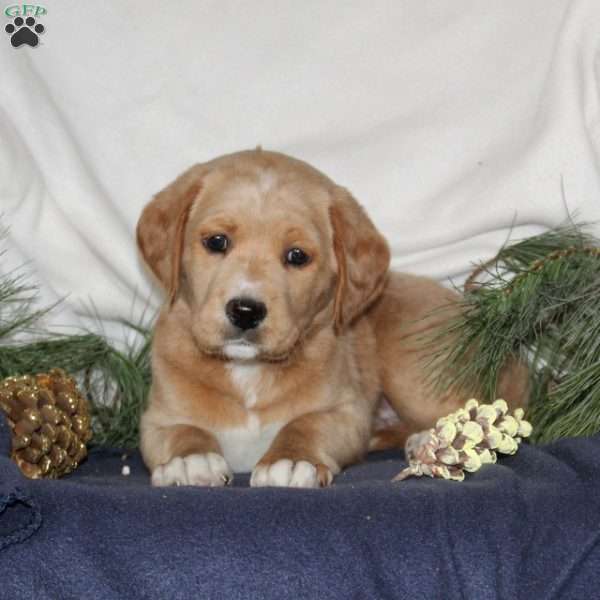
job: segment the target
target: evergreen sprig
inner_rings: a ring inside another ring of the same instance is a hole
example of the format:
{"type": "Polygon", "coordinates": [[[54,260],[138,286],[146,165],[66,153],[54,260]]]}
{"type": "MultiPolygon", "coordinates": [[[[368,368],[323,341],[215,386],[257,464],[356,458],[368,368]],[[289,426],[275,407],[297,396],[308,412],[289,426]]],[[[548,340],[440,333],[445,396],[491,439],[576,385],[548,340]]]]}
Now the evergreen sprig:
{"type": "MultiPolygon", "coordinates": [[[[36,322],[52,308],[34,310],[33,306],[37,296],[37,288],[28,282],[25,275],[19,272],[11,271],[0,278],[0,339],[6,338],[28,330],[36,322]]],[[[6,236],[7,232],[4,228],[0,233],[0,240],[6,236]]],[[[5,254],[4,249],[0,253],[0,261],[5,254]]]]}
{"type": "Polygon", "coordinates": [[[503,248],[494,259],[478,266],[465,285],[461,312],[444,326],[422,340],[428,349],[429,357],[426,368],[435,390],[453,387],[457,391],[466,390],[473,381],[480,381],[480,398],[484,403],[493,401],[500,371],[511,356],[529,362],[532,388],[527,418],[533,423],[533,441],[544,442],[567,436],[587,435],[600,431],[600,241],[577,225],[568,225],[521,241],[503,248]],[[484,281],[475,282],[483,274],[484,281]]]}

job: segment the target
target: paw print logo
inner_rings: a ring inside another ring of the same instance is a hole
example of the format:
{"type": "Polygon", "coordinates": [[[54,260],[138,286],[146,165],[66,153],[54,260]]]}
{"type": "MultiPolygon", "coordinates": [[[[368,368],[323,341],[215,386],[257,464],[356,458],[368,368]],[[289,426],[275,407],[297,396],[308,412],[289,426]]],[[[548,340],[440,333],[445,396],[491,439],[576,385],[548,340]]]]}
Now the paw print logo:
{"type": "Polygon", "coordinates": [[[41,34],[46,30],[42,24],[37,24],[34,18],[30,16],[25,20],[21,17],[16,17],[13,22],[6,25],[5,29],[6,33],[11,35],[10,39],[12,46],[16,48],[24,44],[34,47],[38,45],[39,41],[38,34],[41,34]]]}

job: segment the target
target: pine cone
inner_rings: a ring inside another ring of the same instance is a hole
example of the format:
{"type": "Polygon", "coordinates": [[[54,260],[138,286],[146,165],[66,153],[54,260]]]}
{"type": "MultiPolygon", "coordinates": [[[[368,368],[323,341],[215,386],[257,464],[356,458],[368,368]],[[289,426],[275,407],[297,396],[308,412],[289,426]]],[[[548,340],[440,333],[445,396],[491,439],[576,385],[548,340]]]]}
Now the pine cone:
{"type": "Polygon", "coordinates": [[[402,480],[411,476],[429,476],[460,481],[464,480],[465,471],[472,472],[477,470],[484,464],[495,463],[497,459],[497,452],[514,455],[523,436],[528,437],[532,430],[531,424],[523,419],[524,413],[523,409],[516,409],[511,417],[508,413],[508,407],[505,401],[500,399],[491,404],[479,405],[478,400],[472,399],[466,402],[465,407],[437,421],[435,428],[411,435],[406,442],[405,451],[410,465],[393,479],[402,480]]]}
{"type": "Polygon", "coordinates": [[[88,403],[78,390],[74,379],[60,369],[53,369],[48,373],[9,377],[0,382],[0,408],[6,412],[9,424],[13,432],[11,457],[26,476],[33,479],[42,478],[57,478],[74,470],[87,454],[86,444],[92,436],[88,403]]]}

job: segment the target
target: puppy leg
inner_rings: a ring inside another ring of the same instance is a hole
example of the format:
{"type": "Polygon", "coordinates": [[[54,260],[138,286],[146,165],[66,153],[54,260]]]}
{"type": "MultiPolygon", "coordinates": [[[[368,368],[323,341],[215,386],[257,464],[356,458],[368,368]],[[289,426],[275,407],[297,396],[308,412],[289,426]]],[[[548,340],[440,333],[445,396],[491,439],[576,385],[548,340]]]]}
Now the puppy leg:
{"type": "Polygon", "coordinates": [[[153,486],[189,485],[200,486],[224,486],[232,481],[233,475],[222,454],[221,448],[212,434],[199,428],[187,425],[176,425],[168,427],[144,428],[142,432],[141,448],[143,457],[152,474],[151,479],[153,486]]]}
{"type": "MultiPolygon", "coordinates": [[[[471,397],[479,397],[479,381],[470,382],[469,389],[436,391],[428,381],[425,367],[432,349],[424,349],[419,340],[420,336],[431,333],[457,315],[460,309],[459,295],[429,279],[405,274],[393,274],[383,295],[369,316],[376,332],[378,358],[383,390],[385,396],[400,418],[400,424],[375,432],[370,445],[373,450],[403,445],[407,435],[432,427],[438,419],[460,408],[471,397]]],[[[528,371],[526,365],[512,358],[501,373],[495,396],[504,398],[511,409],[526,405],[528,396],[528,371]]]]}
{"type": "Polygon", "coordinates": [[[378,428],[374,431],[369,443],[369,451],[379,451],[394,448],[403,448],[407,439],[411,433],[414,433],[414,428],[409,427],[405,422],[401,421],[396,424],[378,428]]]}
{"type": "MultiPolygon", "coordinates": [[[[394,448],[404,448],[407,438],[412,434],[433,427],[438,419],[462,407],[469,398],[478,396],[475,391],[461,393],[435,394],[423,379],[413,381],[414,388],[408,389],[404,386],[405,380],[398,382],[393,374],[385,378],[385,393],[390,403],[396,410],[401,420],[395,424],[376,428],[369,443],[369,451],[376,451],[394,448]]],[[[510,410],[527,406],[529,375],[527,366],[515,359],[511,359],[502,371],[498,381],[496,397],[506,399],[510,410]]]]}
{"type": "Polygon", "coordinates": [[[335,474],[339,473],[342,467],[362,457],[366,451],[369,437],[369,415],[354,414],[354,411],[339,409],[304,415],[287,424],[279,433],[266,453],[257,464],[252,473],[250,485],[254,487],[271,486],[296,487],[322,487],[330,485],[335,474]]]}

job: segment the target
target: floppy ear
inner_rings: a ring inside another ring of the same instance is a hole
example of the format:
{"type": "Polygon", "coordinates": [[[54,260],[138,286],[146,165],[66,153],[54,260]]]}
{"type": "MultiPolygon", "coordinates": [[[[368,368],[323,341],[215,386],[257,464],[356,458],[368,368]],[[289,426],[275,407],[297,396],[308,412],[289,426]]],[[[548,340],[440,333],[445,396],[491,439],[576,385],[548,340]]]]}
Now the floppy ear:
{"type": "Polygon", "coordinates": [[[201,165],[195,165],[154,197],[144,209],[137,224],[137,243],[144,260],[161,283],[168,292],[169,303],[172,304],[176,296],[179,286],[185,229],[193,201],[199,195],[202,185],[201,177],[203,170],[201,165]]]}
{"type": "Polygon", "coordinates": [[[333,245],[338,267],[338,276],[336,288],[334,308],[335,327],[338,332],[363,312],[381,293],[385,284],[390,261],[390,251],[385,240],[375,227],[363,209],[345,188],[336,188],[335,197],[329,209],[330,218],[333,230],[333,245]]]}

